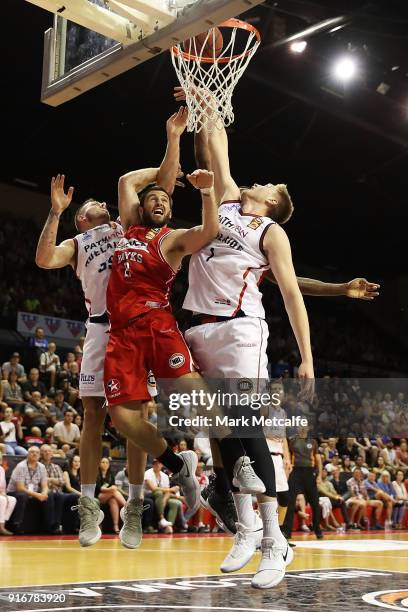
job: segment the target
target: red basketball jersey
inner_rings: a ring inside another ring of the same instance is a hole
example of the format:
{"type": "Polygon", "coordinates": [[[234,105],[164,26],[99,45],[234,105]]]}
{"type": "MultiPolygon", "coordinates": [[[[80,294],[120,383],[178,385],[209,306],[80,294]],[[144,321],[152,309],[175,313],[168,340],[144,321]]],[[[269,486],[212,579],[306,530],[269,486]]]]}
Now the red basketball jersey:
{"type": "Polygon", "coordinates": [[[116,247],[112,263],[112,270],[107,291],[107,307],[112,330],[128,325],[129,321],[153,308],[163,308],[170,309],[169,296],[175,273],[162,255],[160,246],[164,238],[173,230],[169,228],[151,228],[144,226],[132,226],[127,231],[116,247]]]}

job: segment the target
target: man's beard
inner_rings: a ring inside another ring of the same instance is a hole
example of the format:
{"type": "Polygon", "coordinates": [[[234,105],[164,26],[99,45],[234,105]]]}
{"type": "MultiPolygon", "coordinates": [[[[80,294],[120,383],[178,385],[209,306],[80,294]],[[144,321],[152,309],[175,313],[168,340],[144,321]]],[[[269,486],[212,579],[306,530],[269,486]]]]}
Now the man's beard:
{"type": "Polygon", "coordinates": [[[161,228],[165,226],[168,222],[170,218],[170,212],[162,218],[161,222],[154,218],[152,214],[148,213],[144,210],[143,209],[142,217],[142,221],[145,226],[153,228],[161,228]]]}

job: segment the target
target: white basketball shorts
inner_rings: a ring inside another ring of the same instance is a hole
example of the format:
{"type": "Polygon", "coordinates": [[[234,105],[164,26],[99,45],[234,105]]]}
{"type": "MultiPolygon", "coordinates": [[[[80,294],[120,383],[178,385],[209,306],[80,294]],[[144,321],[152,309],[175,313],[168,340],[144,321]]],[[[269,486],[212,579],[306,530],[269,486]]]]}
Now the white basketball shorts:
{"type": "Polygon", "coordinates": [[[104,366],[105,352],[109,337],[109,324],[88,322],[86,335],[83,350],[83,356],[81,366],[80,383],[79,387],[80,391],[80,397],[105,397],[104,380],[104,366]]]}
{"type": "Polygon", "coordinates": [[[275,472],[276,488],[276,492],[284,492],[289,490],[288,481],[286,475],[282,456],[278,455],[274,455],[270,454],[274,465],[275,472]]]}
{"type": "Polygon", "coordinates": [[[266,352],[269,331],[265,320],[253,317],[240,317],[223,322],[207,323],[190,328],[185,333],[185,338],[202,373],[208,378],[249,379],[262,380],[266,381],[268,377],[268,362],[266,352]]]}

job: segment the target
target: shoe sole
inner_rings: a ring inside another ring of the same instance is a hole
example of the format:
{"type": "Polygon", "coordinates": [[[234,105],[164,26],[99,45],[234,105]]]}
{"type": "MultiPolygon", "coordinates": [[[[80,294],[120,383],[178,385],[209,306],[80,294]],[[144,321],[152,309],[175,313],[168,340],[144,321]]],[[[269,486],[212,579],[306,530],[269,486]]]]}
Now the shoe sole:
{"type": "Polygon", "coordinates": [[[238,488],[239,488],[240,492],[244,494],[260,494],[265,493],[266,489],[264,485],[262,486],[249,488],[247,487],[242,487],[237,479],[234,476],[233,481],[233,485],[238,488]]]}
{"type": "Polygon", "coordinates": [[[97,524],[97,528],[98,530],[96,536],[90,540],[89,540],[85,543],[81,542],[81,540],[79,540],[80,546],[83,547],[88,547],[93,545],[98,542],[102,535],[102,532],[99,526],[102,522],[104,518],[104,514],[102,510],[98,511],[100,512],[97,524]]]}
{"type": "Polygon", "coordinates": [[[285,576],[285,572],[283,572],[282,576],[278,578],[279,577],[276,577],[272,580],[266,584],[258,584],[252,581],[251,580],[251,585],[253,588],[260,589],[260,590],[272,588],[280,584],[285,576]]]}
{"type": "Polygon", "coordinates": [[[216,519],[216,521],[219,527],[224,530],[227,534],[232,535],[236,535],[231,530],[227,528],[227,527],[220,516],[218,514],[205,499],[201,496],[200,497],[200,503],[202,507],[210,512],[216,519]]]}
{"type": "MultiPolygon", "coordinates": [[[[195,489],[198,494],[198,498],[194,506],[191,508],[188,507],[187,511],[185,512],[185,516],[186,520],[188,520],[195,515],[198,510],[200,506],[201,495],[200,492],[200,487],[196,479],[196,485],[195,489]]],[[[193,455],[187,455],[192,457],[192,464],[189,468],[190,474],[194,479],[198,463],[198,458],[196,454],[192,451],[184,451],[179,454],[185,456],[185,453],[193,453],[193,455]]]]}

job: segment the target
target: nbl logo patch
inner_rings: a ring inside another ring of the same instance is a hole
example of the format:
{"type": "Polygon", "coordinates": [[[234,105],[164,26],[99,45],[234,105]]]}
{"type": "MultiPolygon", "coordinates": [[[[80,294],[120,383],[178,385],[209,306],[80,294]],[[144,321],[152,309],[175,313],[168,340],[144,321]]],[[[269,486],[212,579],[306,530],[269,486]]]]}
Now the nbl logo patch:
{"type": "Polygon", "coordinates": [[[261,218],[263,217],[255,217],[247,226],[247,227],[252,229],[255,230],[259,228],[263,223],[265,221],[261,218]]]}
{"type": "Polygon", "coordinates": [[[185,361],[185,359],[184,355],[180,353],[177,353],[172,355],[169,359],[169,364],[171,368],[179,368],[184,365],[185,361]]]}
{"type": "Polygon", "coordinates": [[[253,387],[253,384],[251,380],[247,379],[241,379],[238,384],[238,387],[240,391],[244,392],[248,392],[252,391],[253,387]]]}

